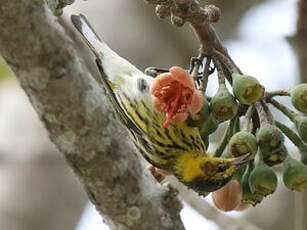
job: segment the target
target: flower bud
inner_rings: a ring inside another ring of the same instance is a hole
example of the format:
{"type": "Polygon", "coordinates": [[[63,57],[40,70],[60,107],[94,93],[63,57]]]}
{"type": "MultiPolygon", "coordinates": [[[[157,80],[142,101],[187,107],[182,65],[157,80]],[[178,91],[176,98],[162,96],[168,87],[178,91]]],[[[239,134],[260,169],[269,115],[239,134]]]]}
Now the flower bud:
{"type": "Polygon", "coordinates": [[[261,203],[263,199],[263,195],[257,194],[253,194],[250,189],[246,184],[243,188],[243,194],[241,202],[245,204],[249,204],[253,206],[255,206],[260,203],[261,203]]]}
{"type": "Polygon", "coordinates": [[[218,123],[215,119],[210,112],[210,107],[208,101],[205,99],[203,99],[203,104],[201,109],[198,113],[194,114],[191,114],[186,121],[189,126],[196,127],[199,129],[201,136],[207,136],[214,132],[215,132],[218,127],[218,123]]]}
{"type": "Polygon", "coordinates": [[[237,113],[238,109],[238,107],[237,103],[235,99],[227,89],[225,85],[220,85],[220,86],[217,92],[211,100],[210,105],[211,103],[211,109],[212,113],[216,120],[220,121],[224,121],[229,120],[235,117],[237,113]]]}
{"type": "Polygon", "coordinates": [[[205,97],[204,97],[202,102],[202,106],[199,112],[198,113],[192,114],[190,115],[187,121],[190,126],[196,127],[200,127],[203,122],[207,120],[209,115],[210,115],[210,107],[209,103],[205,97]]]}
{"type": "Polygon", "coordinates": [[[302,163],[301,162],[294,159],[290,156],[288,155],[286,159],[283,164],[284,168],[283,175],[283,181],[286,187],[290,189],[291,190],[301,191],[306,188],[307,188],[307,166],[302,163]]]}
{"type": "Polygon", "coordinates": [[[276,126],[266,123],[261,125],[259,130],[257,132],[256,139],[257,137],[258,144],[260,149],[263,154],[269,153],[275,150],[280,148],[283,145],[284,141],[284,137],[282,133],[276,126]]]}
{"type": "MultiPolygon", "coordinates": [[[[241,184],[242,180],[242,178],[244,174],[244,173],[246,170],[246,165],[241,165],[237,167],[235,173],[234,172],[233,179],[234,179],[238,180],[241,184]]],[[[221,156],[225,157],[224,154],[221,156]]],[[[231,155],[229,158],[232,157],[231,155]]],[[[227,151],[226,154],[228,153],[227,151]]]]}
{"type": "Polygon", "coordinates": [[[212,198],[213,202],[217,208],[225,212],[234,210],[240,203],[241,201],[242,195],[242,191],[241,186],[238,181],[234,180],[232,180],[229,182],[223,187],[216,191],[212,193],[212,198]]]}
{"type": "Polygon", "coordinates": [[[207,4],[206,9],[208,9],[208,18],[210,23],[214,23],[218,22],[221,16],[221,12],[219,8],[214,5],[208,5],[207,4]]]}
{"type": "Polygon", "coordinates": [[[301,162],[306,165],[307,165],[307,145],[305,144],[303,144],[303,145],[299,147],[299,151],[301,156],[301,162]]]}
{"type": "Polygon", "coordinates": [[[295,88],[291,90],[291,100],[294,107],[299,111],[303,113],[307,114],[307,84],[301,84],[295,87],[295,88]]]}
{"type": "Polygon", "coordinates": [[[210,114],[207,120],[200,129],[200,135],[203,136],[208,136],[217,130],[218,126],[218,122],[216,120],[212,115],[213,114],[210,114]]]}
{"type": "Polygon", "coordinates": [[[161,19],[163,19],[170,16],[171,12],[170,11],[170,7],[167,5],[157,5],[155,9],[155,12],[157,16],[161,19]]]}
{"type": "Polygon", "coordinates": [[[175,15],[173,14],[171,14],[171,23],[179,27],[183,26],[185,22],[183,18],[175,15]]]}
{"type": "Polygon", "coordinates": [[[234,94],[239,101],[243,104],[253,104],[264,96],[264,88],[259,82],[256,78],[250,76],[242,75],[241,75],[237,73],[233,73],[232,76],[233,80],[233,84],[232,85],[234,94]]]}
{"type": "Polygon", "coordinates": [[[296,116],[294,122],[299,135],[305,143],[306,141],[307,143],[307,117],[303,116],[296,116]]]}
{"type": "Polygon", "coordinates": [[[307,165],[307,144],[302,141],[302,140],[292,129],[285,125],[277,121],[275,121],[276,126],[291,140],[298,149],[301,156],[301,162],[307,165]]]}
{"type": "Polygon", "coordinates": [[[282,163],[285,160],[288,153],[288,151],[284,144],[278,149],[276,149],[271,152],[263,152],[263,159],[264,163],[271,167],[272,166],[282,163]]]}
{"type": "Polygon", "coordinates": [[[249,180],[249,185],[252,192],[253,193],[259,194],[265,196],[272,194],[276,189],[278,180],[276,175],[274,171],[269,167],[261,161],[260,161],[258,165],[254,168],[250,175],[249,180]]]}
{"type": "Polygon", "coordinates": [[[235,157],[241,156],[245,154],[250,153],[251,154],[250,159],[253,159],[257,152],[258,148],[256,137],[252,134],[248,132],[244,131],[240,131],[232,136],[229,142],[229,150],[231,154],[235,157]]]}
{"type": "Polygon", "coordinates": [[[241,202],[246,204],[250,204],[253,206],[255,206],[262,201],[264,195],[253,193],[252,192],[249,185],[249,180],[250,174],[253,169],[253,168],[250,163],[243,175],[241,184],[242,188],[242,198],[241,202]]]}

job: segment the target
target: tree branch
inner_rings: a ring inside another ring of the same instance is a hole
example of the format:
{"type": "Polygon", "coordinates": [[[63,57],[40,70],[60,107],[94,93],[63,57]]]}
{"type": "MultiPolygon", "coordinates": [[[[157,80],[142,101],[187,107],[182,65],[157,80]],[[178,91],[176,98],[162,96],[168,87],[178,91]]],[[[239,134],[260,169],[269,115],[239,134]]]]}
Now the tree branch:
{"type": "Polygon", "coordinates": [[[302,0],[298,1],[298,16],[296,28],[297,29],[296,33],[292,36],[288,36],[288,40],[292,46],[296,54],[300,73],[302,82],[307,82],[307,48],[306,44],[307,38],[307,0],[302,0]]]}
{"type": "MultiPolygon", "coordinates": [[[[90,199],[111,229],[184,229],[178,214],[181,207],[174,190],[169,190],[164,187],[159,187],[142,165],[125,133],[121,132],[122,128],[113,118],[112,111],[102,89],[90,74],[82,59],[78,57],[75,46],[70,35],[61,25],[44,0],[2,0],[0,8],[0,53],[11,67],[49,133],[50,138],[62,153],[66,160],[82,183],[90,199]]],[[[53,0],[48,0],[49,5],[53,0]]]]}

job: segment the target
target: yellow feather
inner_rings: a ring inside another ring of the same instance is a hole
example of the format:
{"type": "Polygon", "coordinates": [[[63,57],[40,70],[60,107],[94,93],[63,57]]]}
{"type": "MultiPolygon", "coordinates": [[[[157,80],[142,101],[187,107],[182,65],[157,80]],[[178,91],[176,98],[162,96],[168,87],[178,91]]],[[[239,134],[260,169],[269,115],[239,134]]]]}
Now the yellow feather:
{"type": "Polygon", "coordinates": [[[176,167],[177,173],[182,174],[182,180],[185,182],[190,182],[196,177],[198,177],[204,175],[204,172],[201,170],[200,165],[203,157],[195,156],[194,157],[189,153],[187,153],[178,158],[176,165],[176,167]]]}

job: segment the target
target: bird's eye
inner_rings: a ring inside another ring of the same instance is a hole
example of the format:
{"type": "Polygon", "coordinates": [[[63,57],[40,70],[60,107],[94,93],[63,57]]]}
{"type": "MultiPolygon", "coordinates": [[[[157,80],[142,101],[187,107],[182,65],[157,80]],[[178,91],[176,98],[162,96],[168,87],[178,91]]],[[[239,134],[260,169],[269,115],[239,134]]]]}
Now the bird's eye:
{"type": "Polygon", "coordinates": [[[219,166],[217,170],[218,172],[222,172],[226,171],[228,167],[226,166],[219,166]]]}
{"type": "Polygon", "coordinates": [[[146,79],[140,78],[137,80],[137,86],[140,91],[144,91],[149,89],[147,82],[144,80],[146,79]]]}

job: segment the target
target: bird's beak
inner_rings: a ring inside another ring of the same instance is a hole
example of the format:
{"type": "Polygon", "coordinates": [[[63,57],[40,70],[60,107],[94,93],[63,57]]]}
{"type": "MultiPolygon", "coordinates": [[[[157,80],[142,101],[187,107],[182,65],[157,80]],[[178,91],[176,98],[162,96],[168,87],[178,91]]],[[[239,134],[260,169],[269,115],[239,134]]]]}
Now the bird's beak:
{"type": "Polygon", "coordinates": [[[233,159],[229,162],[233,165],[239,166],[246,163],[251,159],[249,159],[250,155],[250,153],[247,153],[247,154],[234,158],[231,158],[233,159]]]}

